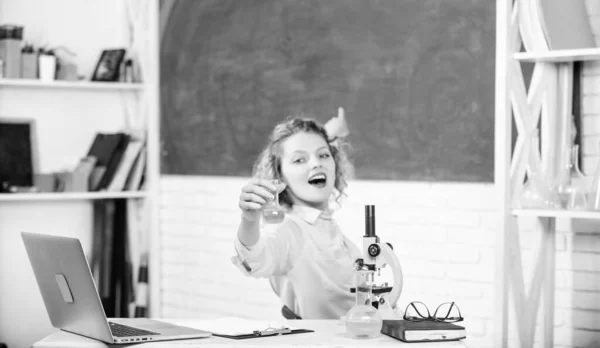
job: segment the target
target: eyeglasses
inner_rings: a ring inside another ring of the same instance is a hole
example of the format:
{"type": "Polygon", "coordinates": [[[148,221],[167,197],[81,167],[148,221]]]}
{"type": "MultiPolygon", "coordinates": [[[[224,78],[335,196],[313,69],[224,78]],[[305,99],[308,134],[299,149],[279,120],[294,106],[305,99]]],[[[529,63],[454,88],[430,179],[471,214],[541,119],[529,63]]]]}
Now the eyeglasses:
{"type": "Polygon", "coordinates": [[[436,309],[432,317],[427,306],[423,302],[417,301],[409,303],[404,314],[404,320],[416,322],[427,321],[431,321],[453,323],[463,321],[463,318],[457,305],[453,302],[448,302],[440,304],[436,309]]]}

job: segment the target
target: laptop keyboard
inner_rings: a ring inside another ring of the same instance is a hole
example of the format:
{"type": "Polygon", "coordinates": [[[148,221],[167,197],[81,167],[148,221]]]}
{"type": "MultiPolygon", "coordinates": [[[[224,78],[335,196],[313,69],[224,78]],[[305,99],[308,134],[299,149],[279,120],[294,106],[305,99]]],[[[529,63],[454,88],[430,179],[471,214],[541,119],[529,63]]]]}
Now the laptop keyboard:
{"type": "Polygon", "coordinates": [[[161,334],[154,332],[136,328],[120,324],[113,322],[109,322],[110,329],[114,337],[125,337],[138,336],[157,335],[161,334]]]}

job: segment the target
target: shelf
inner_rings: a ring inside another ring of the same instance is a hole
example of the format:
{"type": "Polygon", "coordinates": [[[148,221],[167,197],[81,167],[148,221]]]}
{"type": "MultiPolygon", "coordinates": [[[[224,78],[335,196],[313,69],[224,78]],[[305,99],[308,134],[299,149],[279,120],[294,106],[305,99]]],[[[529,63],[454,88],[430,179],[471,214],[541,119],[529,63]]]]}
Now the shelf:
{"type": "Polygon", "coordinates": [[[63,89],[97,90],[112,90],[135,91],[141,90],[144,88],[143,84],[137,83],[105,82],[77,81],[63,81],[59,80],[48,82],[32,79],[14,79],[0,78],[0,86],[30,88],[40,88],[63,89]]]}
{"type": "Polygon", "coordinates": [[[55,193],[12,193],[0,194],[0,202],[25,201],[64,201],[87,200],[118,199],[116,198],[143,198],[147,197],[147,192],[141,191],[122,191],[120,192],[73,192],[63,193],[59,192],[55,193]]]}
{"type": "Polygon", "coordinates": [[[513,54],[513,58],[520,61],[539,62],[552,62],[556,63],[561,62],[569,62],[591,60],[600,60],[600,48],[589,48],[587,49],[563,50],[540,52],[536,53],[532,52],[519,52],[513,54]]]}
{"type": "Polygon", "coordinates": [[[563,210],[541,209],[512,209],[512,214],[516,216],[546,217],[564,218],[585,219],[600,219],[600,211],[581,211],[563,210]]]}

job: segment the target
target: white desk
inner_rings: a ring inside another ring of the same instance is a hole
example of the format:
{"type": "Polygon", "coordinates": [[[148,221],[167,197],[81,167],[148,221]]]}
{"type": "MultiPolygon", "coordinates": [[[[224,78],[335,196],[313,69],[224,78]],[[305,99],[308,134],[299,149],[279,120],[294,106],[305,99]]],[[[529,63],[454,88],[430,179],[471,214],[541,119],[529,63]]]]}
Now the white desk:
{"type": "MultiPolygon", "coordinates": [[[[228,347],[268,347],[272,346],[283,347],[358,347],[362,348],[369,347],[396,347],[401,346],[416,347],[415,343],[405,343],[384,335],[374,339],[361,340],[349,338],[345,332],[345,327],[336,320],[307,320],[289,321],[281,320],[281,324],[287,322],[291,327],[316,330],[312,333],[307,333],[237,340],[230,339],[214,336],[210,338],[162,342],[155,342],[130,345],[123,345],[123,347],[154,348],[158,347],[171,348],[191,348],[198,347],[202,348],[215,347],[219,348],[228,347]]],[[[33,344],[32,348],[105,348],[110,346],[98,341],[62,331],[58,331],[33,344]]],[[[418,343],[418,348],[463,348],[467,346],[461,341],[452,341],[450,342],[438,342],[418,343]]],[[[185,325],[185,323],[194,323],[190,320],[173,320],[159,319],[165,321],[185,325]]]]}

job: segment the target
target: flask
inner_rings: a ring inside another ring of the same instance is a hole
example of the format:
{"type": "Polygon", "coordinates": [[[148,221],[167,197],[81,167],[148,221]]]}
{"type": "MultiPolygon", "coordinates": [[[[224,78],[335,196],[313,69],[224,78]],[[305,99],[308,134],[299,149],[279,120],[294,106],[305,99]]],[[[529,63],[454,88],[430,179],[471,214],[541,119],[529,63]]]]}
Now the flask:
{"type": "Polygon", "coordinates": [[[522,208],[536,209],[551,209],[560,208],[560,201],[558,197],[550,188],[550,187],[544,179],[537,161],[539,141],[539,130],[537,129],[532,132],[532,142],[530,147],[529,160],[529,171],[527,176],[527,180],[522,191],[519,202],[516,205],[522,208]]]}
{"type": "MultiPolygon", "coordinates": [[[[271,194],[273,194],[274,198],[267,201],[262,210],[262,216],[265,223],[270,224],[277,224],[283,222],[285,215],[285,211],[283,207],[279,203],[279,194],[276,192],[270,191],[271,194]]],[[[275,186],[279,185],[279,180],[275,179],[269,181],[275,186]]]]}
{"type": "Polygon", "coordinates": [[[362,339],[375,338],[380,335],[383,324],[383,320],[381,315],[377,309],[372,305],[372,296],[373,278],[374,270],[359,269],[361,270],[355,270],[356,290],[356,299],[355,306],[350,309],[346,316],[346,330],[349,336],[356,339],[362,339]]]}
{"type": "Polygon", "coordinates": [[[571,147],[565,150],[565,157],[566,161],[564,166],[559,174],[555,190],[558,194],[563,208],[571,210],[581,210],[587,208],[587,200],[586,193],[584,188],[585,176],[581,171],[579,167],[578,155],[579,155],[579,145],[572,145],[571,147]]]}

